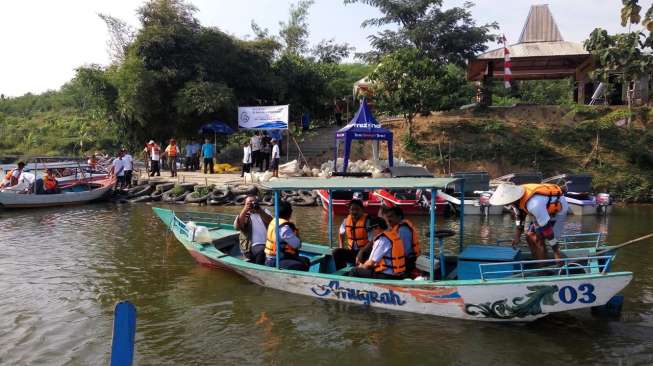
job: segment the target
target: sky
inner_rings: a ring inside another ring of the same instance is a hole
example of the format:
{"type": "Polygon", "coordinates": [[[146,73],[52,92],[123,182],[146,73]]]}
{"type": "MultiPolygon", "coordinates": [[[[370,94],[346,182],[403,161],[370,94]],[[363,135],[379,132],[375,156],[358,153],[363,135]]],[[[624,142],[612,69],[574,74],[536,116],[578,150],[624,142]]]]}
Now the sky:
{"type": "MultiPolygon", "coordinates": [[[[124,20],[135,27],[139,26],[135,10],[144,2],[140,0],[0,0],[0,93],[10,96],[19,96],[28,92],[39,93],[60,87],[74,76],[75,68],[87,64],[109,64],[106,42],[109,36],[105,24],[96,14],[106,13],[124,20]]],[[[510,43],[516,42],[531,5],[548,3],[564,39],[568,41],[582,42],[596,26],[612,32],[622,31],[618,18],[622,0],[476,0],[471,14],[479,24],[496,21],[510,43]]],[[[191,0],[198,9],[196,16],[204,26],[215,26],[230,34],[243,38],[252,35],[250,24],[252,20],[273,33],[278,33],[279,22],[287,18],[291,0],[191,0]]],[[[308,19],[311,44],[317,44],[320,40],[334,38],[338,43],[346,42],[355,47],[358,53],[371,49],[367,37],[376,31],[372,28],[363,29],[359,26],[363,20],[380,15],[375,8],[360,4],[344,5],[342,0],[315,0],[308,19]]],[[[464,0],[445,0],[445,8],[462,4],[464,0]]],[[[650,0],[639,0],[646,10],[650,4],[650,0]]]]}

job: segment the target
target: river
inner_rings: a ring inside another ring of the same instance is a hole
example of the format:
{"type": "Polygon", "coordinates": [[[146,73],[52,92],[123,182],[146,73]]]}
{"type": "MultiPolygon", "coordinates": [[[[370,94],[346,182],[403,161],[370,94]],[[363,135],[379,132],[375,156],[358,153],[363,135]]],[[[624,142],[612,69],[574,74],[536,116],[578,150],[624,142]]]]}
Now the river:
{"type": "MultiPolygon", "coordinates": [[[[137,365],[358,364],[507,365],[566,364],[653,365],[653,241],[638,243],[620,251],[614,268],[634,271],[634,280],[625,291],[624,312],[619,319],[595,318],[587,311],[558,314],[527,324],[498,324],[456,320],[399,312],[378,310],[284,293],[260,287],[232,274],[198,266],[146,205],[98,204],[78,207],[0,212],[0,365],[107,365],[109,358],[114,303],[129,298],[138,308],[135,360],[137,365]]],[[[569,216],[567,231],[607,231],[609,242],[616,244],[650,232],[653,225],[653,206],[617,207],[608,219],[569,216]]],[[[512,226],[509,216],[465,219],[466,242],[490,242],[509,236],[512,226]]],[[[326,219],[319,208],[298,208],[294,214],[306,241],[326,242],[326,219]]],[[[458,228],[454,220],[440,220],[438,227],[458,228]]],[[[236,207],[209,207],[203,209],[235,213],[236,207]]],[[[452,240],[446,246],[454,251],[458,243],[452,240]]]]}

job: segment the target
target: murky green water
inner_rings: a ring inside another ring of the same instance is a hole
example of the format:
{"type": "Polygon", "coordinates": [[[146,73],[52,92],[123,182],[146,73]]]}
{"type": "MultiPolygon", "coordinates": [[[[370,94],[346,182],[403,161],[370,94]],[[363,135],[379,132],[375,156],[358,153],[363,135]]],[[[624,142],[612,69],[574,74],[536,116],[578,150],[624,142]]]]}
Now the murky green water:
{"type": "MultiPolygon", "coordinates": [[[[653,361],[653,240],[622,249],[615,267],[633,271],[636,277],[627,289],[623,316],[617,320],[596,319],[586,311],[550,316],[531,324],[494,324],[454,320],[399,312],[383,311],[284,293],[256,286],[233,274],[204,268],[197,265],[152,213],[150,206],[101,204],[74,208],[15,211],[0,211],[0,365],[107,365],[109,357],[113,304],[121,299],[131,299],[138,307],[138,319],[136,363],[140,365],[305,364],[426,364],[489,365],[578,364],[647,365],[653,361]]],[[[613,244],[653,231],[653,206],[632,206],[618,209],[606,221],[593,217],[569,217],[568,231],[607,231],[613,244]]],[[[508,236],[512,228],[509,216],[484,220],[469,217],[465,223],[467,242],[489,242],[508,236]]],[[[318,208],[296,209],[296,217],[306,241],[326,242],[326,218],[318,208]]],[[[457,223],[441,219],[440,226],[456,228],[457,223]]],[[[446,246],[453,250],[458,244],[451,240],[446,246]]],[[[215,209],[234,212],[237,207],[215,209]]]]}

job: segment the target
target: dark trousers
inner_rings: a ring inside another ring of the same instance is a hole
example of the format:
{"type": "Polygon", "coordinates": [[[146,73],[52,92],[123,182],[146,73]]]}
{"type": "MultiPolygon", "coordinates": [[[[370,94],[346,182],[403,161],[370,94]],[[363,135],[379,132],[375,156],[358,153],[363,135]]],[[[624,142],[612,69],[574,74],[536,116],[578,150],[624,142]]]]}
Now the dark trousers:
{"type": "Polygon", "coordinates": [[[342,248],[337,248],[332,251],[332,255],[336,266],[336,270],[339,270],[347,266],[347,264],[355,264],[357,256],[360,252],[357,250],[342,248]]]}
{"type": "Polygon", "coordinates": [[[156,176],[160,176],[160,168],[159,161],[151,160],[150,175],[150,176],[154,176],[156,173],[156,176]]]}
{"type": "MultiPolygon", "coordinates": [[[[279,268],[284,269],[302,271],[308,271],[310,263],[310,261],[307,257],[303,257],[298,255],[292,255],[285,253],[280,257],[280,263],[279,268]]],[[[270,267],[276,267],[276,257],[266,257],[265,264],[270,267]]]]}
{"type": "Polygon", "coordinates": [[[264,265],[266,261],[266,257],[264,249],[265,249],[265,245],[263,244],[258,244],[260,245],[252,246],[249,253],[248,252],[246,256],[250,261],[250,262],[261,265],[264,265]]]}
{"type": "Polygon", "coordinates": [[[396,276],[390,275],[380,272],[376,272],[372,269],[369,269],[360,267],[356,267],[352,269],[347,273],[348,276],[357,277],[367,278],[386,279],[396,279],[394,280],[402,279],[402,276],[396,276]]]}
{"type": "Polygon", "coordinates": [[[200,169],[200,165],[199,158],[200,160],[199,156],[195,155],[192,159],[192,165],[191,169],[192,171],[196,171],[200,169]]]}
{"type": "Polygon", "coordinates": [[[252,167],[258,167],[260,158],[260,150],[253,150],[252,153],[252,167]]]}
{"type": "Polygon", "coordinates": [[[132,186],[132,170],[125,170],[124,173],[125,181],[128,187],[131,188],[132,186]]]}
{"type": "Polygon", "coordinates": [[[261,170],[263,171],[267,171],[270,165],[270,153],[268,152],[262,152],[260,153],[261,165],[261,170]]]}
{"type": "Polygon", "coordinates": [[[244,175],[244,173],[249,173],[251,169],[251,164],[249,163],[243,163],[242,171],[241,173],[241,177],[245,176],[244,175]]]}
{"type": "Polygon", "coordinates": [[[184,166],[185,164],[185,171],[192,171],[194,166],[194,163],[192,155],[191,157],[186,156],[188,157],[185,157],[184,166]]]}
{"type": "Polygon", "coordinates": [[[207,169],[212,174],[214,173],[213,158],[204,158],[204,174],[207,174],[207,169]],[[209,168],[210,166],[210,170],[209,168]]]}
{"type": "Polygon", "coordinates": [[[167,160],[171,174],[172,177],[174,177],[178,174],[177,173],[176,156],[169,156],[167,160]]]}

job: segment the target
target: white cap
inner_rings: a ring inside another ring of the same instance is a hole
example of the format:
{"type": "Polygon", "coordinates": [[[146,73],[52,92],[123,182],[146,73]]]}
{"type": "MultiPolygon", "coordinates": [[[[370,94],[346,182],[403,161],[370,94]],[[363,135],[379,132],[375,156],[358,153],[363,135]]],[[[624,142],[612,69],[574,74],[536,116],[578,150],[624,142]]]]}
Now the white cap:
{"type": "Polygon", "coordinates": [[[148,144],[153,144],[156,142],[154,140],[150,140],[148,144]]]}
{"type": "Polygon", "coordinates": [[[501,183],[492,195],[489,201],[490,204],[496,206],[501,206],[510,204],[520,199],[524,194],[524,188],[520,186],[509,183],[501,183]]]}

